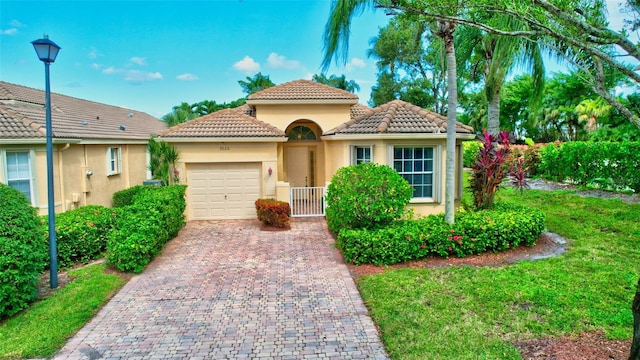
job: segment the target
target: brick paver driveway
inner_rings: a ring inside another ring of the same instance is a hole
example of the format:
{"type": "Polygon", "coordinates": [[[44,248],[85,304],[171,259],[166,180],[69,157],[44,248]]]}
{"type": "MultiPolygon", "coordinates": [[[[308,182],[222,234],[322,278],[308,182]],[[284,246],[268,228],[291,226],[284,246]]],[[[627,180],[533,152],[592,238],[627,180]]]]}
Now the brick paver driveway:
{"type": "Polygon", "coordinates": [[[82,329],[77,333],[57,355],[55,359],[307,359],[387,359],[383,346],[346,266],[342,264],[324,219],[293,219],[290,231],[261,231],[258,221],[230,221],[190,222],[142,274],[136,276],[82,329]]]}

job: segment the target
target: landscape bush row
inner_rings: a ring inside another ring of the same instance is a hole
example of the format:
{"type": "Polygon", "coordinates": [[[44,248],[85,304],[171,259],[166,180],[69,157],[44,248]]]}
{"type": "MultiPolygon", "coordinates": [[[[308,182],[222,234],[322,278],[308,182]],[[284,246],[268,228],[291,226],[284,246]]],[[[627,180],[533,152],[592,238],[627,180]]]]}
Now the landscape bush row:
{"type": "Polygon", "coordinates": [[[640,191],[640,156],[640,142],[571,142],[560,144],[551,144],[543,148],[541,152],[541,161],[540,170],[545,178],[556,181],[571,180],[580,185],[596,185],[617,190],[633,189],[636,193],[640,191]]]}
{"type": "Polygon", "coordinates": [[[43,270],[47,257],[47,248],[42,227],[42,219],[37,215],[37,211],[22,193],[10,186],[0,183],[0,236],[0,319],[11,316],[25,308],[38,297],[37,288],[39,278],[43,270]]]}
{"type": "MultiPolygon", "coordinates": [[[[164,187],[148,187],[138,186],[133,190],[129,189],[125,190],[130,201],[118,201],[118,205],[123,205],[115,208],[117,216],[114,229],[108,234],[107,245],[107,258],[113,266],[122,271],[140,273],[153,258],[160,253],[166,242],[175,237],[185,224],[184,211],[186,206],[184,197],[186,189],[185,185],[173,185],[164,187]]],[[[122,198],[121,194],[116,193],[115,197],[122,198]]]]}
{"type": "Polygon", "coordinates": [[[339,232],[337,245],[341,251],[346,261],[356,264],[369,263],[377,265],[388,265],[421,258],[432,255],[444,257],[454,256],[461,257],[487,251],[499,251],[522,245],[533,246],[544,229],[544,215],[541,211],[525,207],[511,206],[496,204],[493,209],[470,212],[463,212],[458,214],[454,225],[447,223],[442,215],[432,215],[422,219],[398,221],[389,226],[377,229],[344,229],[339,232]]]}

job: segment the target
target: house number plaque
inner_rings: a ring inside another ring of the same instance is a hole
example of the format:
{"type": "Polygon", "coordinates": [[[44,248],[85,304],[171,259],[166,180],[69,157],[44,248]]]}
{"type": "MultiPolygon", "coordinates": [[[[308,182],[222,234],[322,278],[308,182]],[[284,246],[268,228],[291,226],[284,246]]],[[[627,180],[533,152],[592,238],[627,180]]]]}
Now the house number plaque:
{"type": "Polygon", "coordinates": [[[221,151],[229,151],[230,149],[230,147],[228,146],[222,146],[218,149],[221,151]]]}

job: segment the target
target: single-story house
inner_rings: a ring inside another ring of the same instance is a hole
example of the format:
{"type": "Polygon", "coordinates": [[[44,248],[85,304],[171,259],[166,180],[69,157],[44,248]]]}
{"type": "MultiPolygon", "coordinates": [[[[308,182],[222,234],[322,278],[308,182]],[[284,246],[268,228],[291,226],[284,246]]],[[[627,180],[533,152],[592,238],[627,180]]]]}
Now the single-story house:
{"type": "MultiPolygon", "coordinates": [[[[358,103],[358,96],[349,92],[307,80],[297,80],[262,90],[249,96],[245,105],[212,113],[175,126],[161,133],[159,139],[176,147],[179,153],[177,166],[181,183],[187,185],[187,216],[188,220],[241,219],[256,217],[254,202],[259,198],[273,198],[291,203],[294,216],[322,214],[323,208],[321,202],[324,189],[338,168],[362,162],[373,162],[390,165],[412,184],[415,193],[410,205],[417,215],[444,212],[444,204],[446,141],[446,118],[398,99],[372,109],[358,103]]],[[[462,141],[475,138],[471,127],[458,123],[456,127],[457,195],[461,196],[462,182],[462,141]]]]}
{"type": "MultiPolygon", "coordinates": [[[[147,149],[149,137],[166,129],[166,125],[163,121],[142,112],[51,93],[51,103],[53,146],[53,162],[55,211],[61,212],[85,205],[111,206],[114,192],[139,184],[150,177],[148,170],[149,155],[147,149]]],[[[47,214],[47,177],[46,158],[45,95],[44,91],[0,81],[0,182],[11,185],[23,192],[41,214],[47,214]]]]}

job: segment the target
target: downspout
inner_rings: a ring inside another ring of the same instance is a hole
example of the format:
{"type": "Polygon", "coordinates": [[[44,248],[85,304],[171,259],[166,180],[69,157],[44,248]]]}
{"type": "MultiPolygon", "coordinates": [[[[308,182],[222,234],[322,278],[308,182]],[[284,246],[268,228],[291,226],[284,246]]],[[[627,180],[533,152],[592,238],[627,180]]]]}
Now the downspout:
{"type": "Polygon", "coordinates": [[[59,178],[58,183],[60,187],[60,193],[61,197],[60,201],[61,207],[62,205],[63,212],[68,210],[65,205],[65,198],[66,200],[65,191],[65,184],[63,181],[64,177],[63,164],[62,156],[62,152],[66,150],[70,147],[70,143],[66,143],[62,148],[58,148],[58,166],[59,172],[58,170],[59,178]]]}

